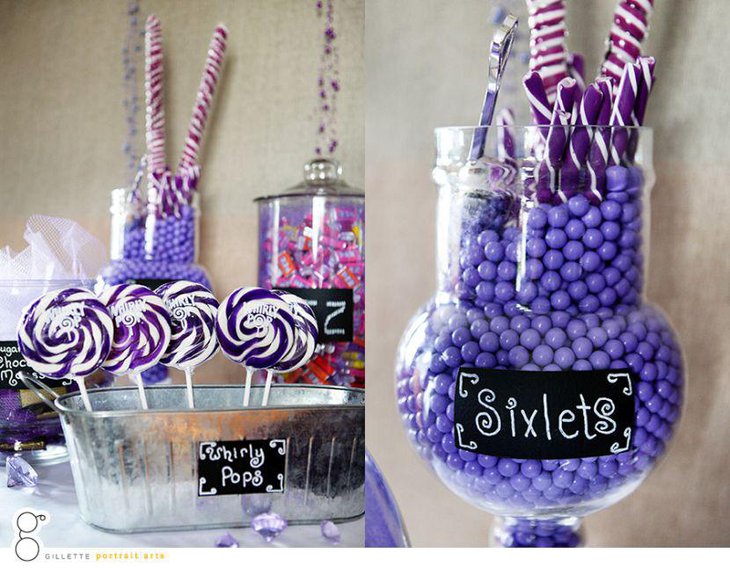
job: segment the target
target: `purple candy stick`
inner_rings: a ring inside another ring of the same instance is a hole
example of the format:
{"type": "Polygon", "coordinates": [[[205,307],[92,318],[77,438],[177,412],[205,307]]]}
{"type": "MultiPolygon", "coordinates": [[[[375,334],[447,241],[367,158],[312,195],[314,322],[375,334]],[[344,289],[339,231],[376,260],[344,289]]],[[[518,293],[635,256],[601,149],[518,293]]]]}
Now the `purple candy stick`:
{"type": "Polygon", "coordinates": [[[571,53],[568,57],[567,62],[568,70],[570,75],[576,82],[578,87],[579,95],[580,96],[586,88],[585,81],[585,62],[583,56],[578,53],[571,53]]]}
{"type": "Polygon", "coordinates": [[[608,126],[610,118],[613,99],[610,79],[603,78],[596,82],[602,94],[601,106],[595,121],[596,128],[594,134],[593,140],[590,147],[588,157],[589,189],[587,193],[592,202],[599,203],[602,199],[602,193],[605,187],[606,169],[608,162],[608,149],[610,138],[610,130],[608,126]]]}
{"type": "MultiPolygon", "coordinates": [[[[535,123],[539,126],[546,126],[550,124],[552,116],[552,106],[549,102],[540,74],[535,71],[533,71],[524,76],[523,83],[531,110],[535,123]]],[[[538,129],[544,138],[547,134],[547,129],[538,129]]]]}
{"type": "Polygon", "coordinates": [[[561,189],[570,197],[576,190],[579,180],[579,173],[585,162],[590,148],[592,136],[592,126],[595,122],[600,110],[603,96],[599,88],[595,84],[591,84],[584,92],[576,116],[575,126],[572,131],[569,144],[566,150],[560,176],[561,189]]]}
{"type": "Polygon", "coordinates": [[[516,154],[514,131],[513,129],[515,121],[514,112],[509,108],[504,108],[498,114],[496,118],[496,122],[499,127],[497,135],[497,151],[499,159],[514,166],[516,154]]]}
{"type": "Polygon", "coordinates": [[[638,89],[639,77],[639,64],[627,64],[624,68],[617,91],[616,98],[609,123],[611,127],[611,140],[609,158],[609,165],[620,165],[628,142],[628,131],[623,127],[632,125],[632,117],[638,89]]]}

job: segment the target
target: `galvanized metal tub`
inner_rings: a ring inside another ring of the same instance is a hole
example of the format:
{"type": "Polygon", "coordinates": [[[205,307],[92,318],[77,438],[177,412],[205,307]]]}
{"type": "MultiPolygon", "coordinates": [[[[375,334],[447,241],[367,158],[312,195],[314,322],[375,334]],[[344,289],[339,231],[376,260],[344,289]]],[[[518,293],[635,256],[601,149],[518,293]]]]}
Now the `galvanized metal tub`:
{"type": "Polygon", "coordinates": [[[97,389],[89,392],[93,412],[85,411],[79,394],[64,395],[55,401],[66,437],[81,515],[87,523],[107,531],[130,532],[248,526],[253,516],[268,509],[283,516],[291,525],[357,518],[364,513],[364,390],[322,386],[273,385],[268,407],[259,407],[264,387],[253,387],[250,407],[242,408],[243,388],[239,386],[195,386],[195,410],[188,409],[185,386],[150,387],[146,389],[150,410],[141,411],[136,388],[97,389]],[[220,441],[286,439],[284,492],[241,495],[200,495],[199,463],[201,443],[220,441]]]}

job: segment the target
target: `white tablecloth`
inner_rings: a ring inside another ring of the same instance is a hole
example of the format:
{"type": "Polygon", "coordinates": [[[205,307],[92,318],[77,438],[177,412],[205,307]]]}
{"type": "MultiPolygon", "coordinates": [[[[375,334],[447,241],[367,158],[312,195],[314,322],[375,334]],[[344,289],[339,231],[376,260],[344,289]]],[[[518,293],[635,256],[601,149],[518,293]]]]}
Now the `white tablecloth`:
{"type": "MultiPolygon", "coordinates": [[[[46,548],[101,547],[212,547],[215,540],[226,532],[230,532],[239,542],[241,547],[275,546],[280,547],[327,547],[332,545],[321,536],[319,525],[305,526],[290,526],[271,543],[266,543],[262,537],[249,528],[241,528],[125,534],[108,533],[91,527],[81,519],[78,507],[69,463],[36,467],[39,475],[39,485],[35,488],[6,488],[6,476],[4,468],[0,470],[0,547],[9,546],[13,539],[12,520],[17,510],[26,508],[48,512],[50,517],[38,535],[46,548]]],[[[362,547],[364,542],[364,518],[355,521],[339,524],[342,547],[362,547]]]]}

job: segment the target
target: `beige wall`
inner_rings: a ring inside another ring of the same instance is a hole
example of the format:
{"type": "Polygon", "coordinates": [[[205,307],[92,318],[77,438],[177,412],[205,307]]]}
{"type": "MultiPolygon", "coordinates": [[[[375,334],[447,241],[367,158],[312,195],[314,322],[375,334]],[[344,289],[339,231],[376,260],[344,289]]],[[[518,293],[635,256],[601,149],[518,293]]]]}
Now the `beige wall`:
{"type": "MultiPolygon", "coordinates": [[[[652,252],[648,296],[667,311],[682,339],[691,382],[683,422],[667,459],[633,496],[587,521],[589,545],[730,545],[730,485],[727,480],[730,469],[730,354],[727,327],[730,316],[729,142],[730,106],[726,103],[730,80],[726,71],[730,40],[725,27],[730,18],[730,3],[723,0],[657,0],[646,52],[657,56],[658,81],[646,122],[655,127],[657,183],[653,197],[652,252]]],[[[480,0],[399,0],[367,0],[367,39],[366,184],[368,192],[368,371],[367,434],[369,448],[380,463],[401,506],[415,546],[485,546],[491,518],[455,498],[431,475],[408,445],[395,410],[393,364],[397,342],[409,318],[434,291],[433,243],[435,193],[430,178],[434,126],[472,124],[479,111],[484,87],[491,3],[480,0]]],[[[597,68],[614,4],[612,0],[569,2],[570,45],[588,56],[588,69],[597,68]]]]}
{"type": "MultiPolygon", "coordinates": [[[[237,286],[256,283],[257,220],[253,197],[278,191],[300,182],[303,163],[314,155],[316,125],[314,112],[323,20],[317,18],[313,2],[296,0],[140,0],[142,17],[155,12],[162,20],[166,65],[167,152],[174,164],[178,160],[212,30],[218,22],[225,22],[230,32],[224,74],[204,143],[202,188],[204,216],[201,261],[211,272],[215,289],[220,298],[237,286]]],[[[26,217],[36,212],[75,219],[107,243],[109,230],[109,190],[127,183],[126,161],[121,149],[125,139],[121,49],[127,36],[127,0],[0,0],[0,196],[0,245],[21,246],[26,217]]],[[[362,188],[364,175],[364,82],[363,37],[364,3],[360,0],[336,0],[335,12],[342,90],[338,99],[339,149],[337,153],[350,183],[362,188]]],[[[220,356],[198,371],[199,380],[240,380],[241,371],[220,356]]]]}

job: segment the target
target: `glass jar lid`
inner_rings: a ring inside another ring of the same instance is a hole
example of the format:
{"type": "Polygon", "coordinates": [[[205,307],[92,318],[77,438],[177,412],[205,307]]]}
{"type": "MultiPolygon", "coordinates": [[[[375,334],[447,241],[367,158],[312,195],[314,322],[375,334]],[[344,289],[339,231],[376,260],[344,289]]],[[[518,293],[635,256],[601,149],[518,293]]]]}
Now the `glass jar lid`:
{"type": "Polygon", "coordinates": [[[298,184],[285,190],[279,194],[258,197],[253,201],[259,201],[279,198],[304,196],[317,197],[364,197],[364,192],[360,189],[349,186],[342,177],[342,166],[337,160],[324,158],[316,158],[304,164],[304,180],[298,184]]]}

